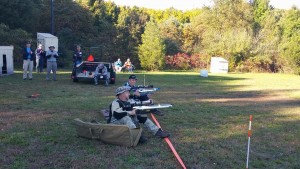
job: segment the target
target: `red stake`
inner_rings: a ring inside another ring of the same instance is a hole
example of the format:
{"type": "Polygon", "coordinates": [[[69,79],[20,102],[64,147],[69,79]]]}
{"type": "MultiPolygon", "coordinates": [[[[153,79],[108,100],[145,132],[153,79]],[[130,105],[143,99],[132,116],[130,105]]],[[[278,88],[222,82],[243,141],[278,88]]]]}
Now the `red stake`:
{"type": "MultiPolygon", "coordinates": [[[[173,153],[183,168],[183,169],[187,169],[186,168],[183,162],[175,149],[172,144],[168,137],[164,138],[164,139],[167,143],[171,149],[173,153]]],[[[160,125],[153,114],[151,112],[151,116],[153,120],[160,129],[161,127],[160,125]]]]}

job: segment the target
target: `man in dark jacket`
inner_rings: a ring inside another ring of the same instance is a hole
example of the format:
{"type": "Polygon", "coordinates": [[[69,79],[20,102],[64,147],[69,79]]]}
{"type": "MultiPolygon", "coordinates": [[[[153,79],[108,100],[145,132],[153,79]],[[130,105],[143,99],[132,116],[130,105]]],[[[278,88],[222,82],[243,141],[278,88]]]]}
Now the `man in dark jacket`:
{"type": "Polygon", "coordinates": [[[76,66],[77,65],[81,63],[83,58],[83,54],[81,50],[81,48],[78,44],[76,47],[76,51],[75,49],[73,56],[73,63],[75,68],[76,66]]]}
{"type": "Polygon", "coordinates": [[[79,45],[77,45],[73,55],[73,68],[71,76],[74,77],[76,76],[76,67],[77,67],[82,63],[83,55],[82,51],[81,50],[81,46],[79,45]]]}
{"type": "Polygon", "coordinates": [[[33,65],[33,61],[35,58],[34,50],[31,47],[31,42],[27,41],[25,49],[24,47],[22,51],[23,57],[23,79],[26,80],[27,78],[27,74],[29,78],[29,80],[32,80],[33,76],[32,77],[33,65]]]}

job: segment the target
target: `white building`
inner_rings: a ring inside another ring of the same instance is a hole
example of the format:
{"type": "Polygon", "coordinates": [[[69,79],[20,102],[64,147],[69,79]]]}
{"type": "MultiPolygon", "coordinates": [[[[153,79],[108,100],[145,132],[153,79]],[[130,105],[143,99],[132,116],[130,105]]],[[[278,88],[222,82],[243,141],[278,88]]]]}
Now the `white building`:
{"type": "Polygon", "coordinates": [[[210,72],[213,73],[228,73],[228,61],[221,57],[212,57],[211,60],[210,72]]]}
{"type": "Polygon", "coordinates": [[[12,74],[14,73],[13,56],[13,51],[14,47],[12,46],[0,46],[0,75],[7,75],[12,74]]]}

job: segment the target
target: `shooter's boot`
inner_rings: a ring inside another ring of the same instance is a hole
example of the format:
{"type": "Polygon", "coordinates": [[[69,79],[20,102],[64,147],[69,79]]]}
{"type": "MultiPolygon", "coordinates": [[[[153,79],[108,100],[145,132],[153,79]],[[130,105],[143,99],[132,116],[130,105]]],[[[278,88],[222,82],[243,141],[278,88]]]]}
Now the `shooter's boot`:
{"type": "Polygon", "coordinates": [[[147,142],[148,141],[147,137],[145,137],[143,133],[142,133],[140,137],[139,142],[140,143],[142,144],[147,142]]]}
{"type": "Polygon", "coordinates": [[[170,134],[165,132],[160,129],[156,132],[155,136],[157,137],[164,138],[171,136],[170,135],[170,134]]]}

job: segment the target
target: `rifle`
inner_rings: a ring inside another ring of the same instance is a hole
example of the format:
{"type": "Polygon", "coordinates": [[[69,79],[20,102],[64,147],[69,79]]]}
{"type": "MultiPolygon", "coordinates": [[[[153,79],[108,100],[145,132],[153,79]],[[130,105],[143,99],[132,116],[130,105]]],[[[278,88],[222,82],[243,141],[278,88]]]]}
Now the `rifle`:
{"type": "Polygon", "coordinates": [[[158,104],[154,105],[152,100],[151,99],[146,101],[143,101],[131,99],[129,101],[131,105],[131,106],[133,109],[137,109],[137,114],[146,114],[151,113],[148,111],[152,109],[156,109],[167,108],[172,107],[172,104],[158,104]]]}
{"type": "Polygon", "coordinates": [[[153,85],[149,85],[147,86],[140,86],[132,87],[131,90],[135,92],[136,91],[145,95],[150,94],[154,94],[154,92],[160,90],[160,88],[154,88],[154,87],[153,85]]]}
{"type": "Polygon", "coordinates": [[[138,106],[149,105],[153,104],[153,100],[150,99],[145,101],[142,101],[134,99],[129,99],[129,101],[131,105],[131,107],[138,106]]]}
{"type": "MultiPolygon", "coordinates": [[[[153,100],[150,99],[146,101],[142,101],[135,99],[129,99],[130,105],[131,103],[131,108],[137,107],[144,106],[152,105],[153,104],[153,100]]],[[[135,114],[147,114],[150,112],[144,111],[139,110],[135,112],[137,113],[135,114]]]]}
{"type": "Polygon", "coordinates": [[[168,108],[174,106],[171,104],[157,104],[155,105],[147,105],[143,106],[145,105],[139,106],[135,106],[132,108],[139,110],[148,110],[155,109],[168,108]]]}

